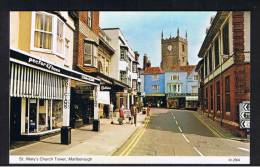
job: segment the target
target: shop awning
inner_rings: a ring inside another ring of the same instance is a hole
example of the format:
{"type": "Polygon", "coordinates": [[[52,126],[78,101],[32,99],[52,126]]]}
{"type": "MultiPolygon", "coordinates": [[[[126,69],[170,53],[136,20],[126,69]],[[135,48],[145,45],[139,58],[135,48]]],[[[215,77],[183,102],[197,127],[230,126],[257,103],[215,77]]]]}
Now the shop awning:
{"type": "Polygon", "coordinates": [[[78,72],[74,70],[62,67],[55,64],[46,60],[44,60],[37,58],[34,56],[28,53],[18,49],[10,49],[10,61],[15,63],[23,65],[31,68],[36,69],[50,73],[60,76],[73,79],[76,80],[93,85],[98,85],[100,84],[100,80],[97,78],[78,72]]]}

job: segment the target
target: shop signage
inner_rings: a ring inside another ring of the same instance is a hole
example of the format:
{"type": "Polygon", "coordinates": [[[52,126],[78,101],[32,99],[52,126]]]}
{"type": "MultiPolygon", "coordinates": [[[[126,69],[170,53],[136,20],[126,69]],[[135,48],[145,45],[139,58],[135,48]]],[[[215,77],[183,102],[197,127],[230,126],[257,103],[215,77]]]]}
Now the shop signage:
{"type": "Polygon", "coordinates": [[[168,97],[182,97],[186,96],[186,93],[170,93],[169,92],[168,97]]]}
{"type": "Polygon", "coordinates": [[[38,59],[19,52],[14,50],[10,50],[10,57],[23,62],[39,67],[40,67],[44,69],[50,70],[50,71],[58,73],[72,77],[73,77],[84,80],[92,82],[99,84],[101,82],[93,77],[69,70],[62,68],[46,62],[38,59]]]}
{"type": "Polygon", "coordinates": [[[107,85],[100,85],[100,91],[111,91],[112,89],[112,87],[107,85]]]}
{"type": "Polygon", "coordinates": [[[250,102],[246,101],[243,102],[239,104],[239,108],[240,124],[240,128],[243,129],[249,129],[250,127],[250,102]]]}
{"type": "Polygon", "coordinates": [[[52,65],[48,63],[42,61],[38,59],[32,58],[31,57],[28,59],[28,63],[31,64],[43,67],[44,68],[48,69],[52,71],[60,73],[61,71],[59,68],[55,67],[52,65]]]}

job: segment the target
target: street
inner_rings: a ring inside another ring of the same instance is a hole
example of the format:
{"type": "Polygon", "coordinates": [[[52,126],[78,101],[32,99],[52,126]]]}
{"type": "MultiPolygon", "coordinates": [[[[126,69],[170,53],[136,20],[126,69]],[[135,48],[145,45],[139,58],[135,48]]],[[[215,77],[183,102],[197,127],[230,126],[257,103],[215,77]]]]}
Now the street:
{"type": "Polygon", "coordinates": [[[198,156],[249,156],[249,143],[222,138],[215,133],[212,129],[202,122],[194,115],[195,111],[180,110],[170,109],[156,109],[152,108],[151,116],[147,123],[142,130],[137,131],[118,151],[114,153],[114,155],[129,156],[198,156]]]}

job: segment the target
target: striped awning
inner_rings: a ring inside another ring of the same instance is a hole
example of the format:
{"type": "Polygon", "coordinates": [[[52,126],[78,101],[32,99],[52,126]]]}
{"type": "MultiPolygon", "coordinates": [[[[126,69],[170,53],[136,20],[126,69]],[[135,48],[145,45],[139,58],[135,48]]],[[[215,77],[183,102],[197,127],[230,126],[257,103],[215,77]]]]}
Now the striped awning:
{"type": "Polygon", "coordinates": [[[63,99],[63,92],[64,78],[60,76],[50,73],[22,65],[12,62],[11,61],[10,78],[10,96],[13,97],[23,97],[32,98],[53,99],[63,99]]]}

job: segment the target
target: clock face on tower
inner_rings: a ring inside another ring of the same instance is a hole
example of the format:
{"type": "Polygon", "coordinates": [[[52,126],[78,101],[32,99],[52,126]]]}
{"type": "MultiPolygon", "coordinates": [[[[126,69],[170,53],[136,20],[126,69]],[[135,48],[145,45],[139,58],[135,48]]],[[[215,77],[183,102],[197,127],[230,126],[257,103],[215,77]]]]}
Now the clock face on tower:
{"type": "Polygon", "coordinates": [[[172,45],[168,45],[167,48],[170,52],[172,49],[172,45]]]}

